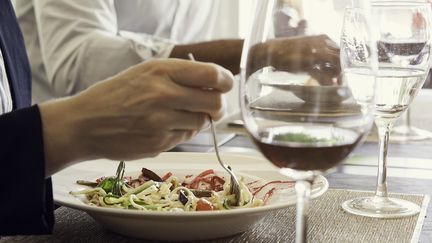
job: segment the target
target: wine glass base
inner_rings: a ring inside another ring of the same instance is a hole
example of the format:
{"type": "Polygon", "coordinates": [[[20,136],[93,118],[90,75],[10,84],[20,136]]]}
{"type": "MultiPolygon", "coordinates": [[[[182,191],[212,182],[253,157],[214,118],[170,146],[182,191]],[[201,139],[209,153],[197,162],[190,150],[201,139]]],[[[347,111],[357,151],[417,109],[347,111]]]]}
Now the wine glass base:
{"type": "Polygon", "coordinates": [[[341,206],[347,212],[352,214],[366,217],[377,218],[402,218],[416,215],[420,212],[420,208],[418,205],[408,201],[400,199],[384,197],[376,197],[365,197],[357,198],[347,201],[343,202],[341,206]]]}
{"type": "Polygon", "coordinates": [[[393,128],[390,138],[390,141],[395,142],[401,142],[418,141],[422,140],[431,139],[432,137],[432,132],[414,127],[410,126],[411,127],[407,126],[403,125],[404,126],[398,126],[393,128]]]}

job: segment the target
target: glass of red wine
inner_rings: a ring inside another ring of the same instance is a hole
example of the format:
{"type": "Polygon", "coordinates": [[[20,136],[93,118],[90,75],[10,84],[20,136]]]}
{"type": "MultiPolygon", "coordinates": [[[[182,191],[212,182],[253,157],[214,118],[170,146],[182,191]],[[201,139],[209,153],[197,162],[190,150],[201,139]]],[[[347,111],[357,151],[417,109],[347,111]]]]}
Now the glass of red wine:
{"type": "Polygon", "coordinates": [[[314,1],[309,5],[293,6],[282,0],[257,0],[256,10],[250,34],[245,39],[241,64],[240,100],[242,116],[247,132],[260,151],[270,162],[279,167],[281,173],[296,181],[297,203],[296,242],[307,242],[306,218],[311,184],[316,176],[334,167],[343,161],[363,139],[370,129],[373,121],[372,111],[374,92],[374,80],[361,80],[358,75],[373,75],[375,70],[376,54],[367,19],[368,2],[363,0],[353,1],[357,6],[349,10],[349,14],[344,15],[344,9],[336,8],[331,1],[314,1]],[[348,36],[341,36],[341,26],[344,19],[356,18],[364,20],[350,26],[352,33],[348,36]],[[302,16],[298,23],[294,23],[279,15],[297,10],[297,16],[302,16]],[[345,51],[356,51],[356,56],[346,55],[345,51]],[[346,65],[339,60],[350,63],[350,69],[345,70],[346,65]],[[301,31],[293,30],[301,23],[301,31]],[[350,58],[340,59],[341,54],[350,58]]]}

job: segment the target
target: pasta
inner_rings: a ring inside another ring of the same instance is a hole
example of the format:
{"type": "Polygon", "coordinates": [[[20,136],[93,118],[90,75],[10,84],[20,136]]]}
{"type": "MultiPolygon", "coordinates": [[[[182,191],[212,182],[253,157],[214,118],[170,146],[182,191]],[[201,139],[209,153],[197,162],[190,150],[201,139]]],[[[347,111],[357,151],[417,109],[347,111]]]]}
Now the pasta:
{"type": "Polygon", "coordinates": [[[246,184],[242,178],[240,178],[241,192],[239,206],[232,206],[236,196],[230,193],[230,181],[218,176],[213,170],[206,170],[196,176],[188,175],[180,178],[169,172],[161,178],[154,172],[144,168],[138,178],[124,177],[124,166],[122,172],[120,164],[115,177],[100,178],[94,183],[92,188],[71,192],[72,195],[85,195],[88,204],[93,206],[151,211],[168,211],[172,212],[193,211],[226,210],[237,208],[245,208],[261,206],[265,204],[265,200],[272,195],[268,194],[262,199],[256,197],[253,192],[257,192],[261,191],[262,187],[256,185],[256,182],[246,184]]]}

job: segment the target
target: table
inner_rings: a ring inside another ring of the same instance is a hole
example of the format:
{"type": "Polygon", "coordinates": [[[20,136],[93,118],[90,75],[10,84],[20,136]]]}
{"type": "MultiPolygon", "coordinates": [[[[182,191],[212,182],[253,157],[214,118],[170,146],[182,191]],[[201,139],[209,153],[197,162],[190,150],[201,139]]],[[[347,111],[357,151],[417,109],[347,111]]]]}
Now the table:
{"type": "MultiPolygon", "coordinates": [[[[402,144],[391,143],[390,148],[390,156],[388,170],[388,182],[390,192],[421,194],[432,194],[432,154],[430,150],[432,144],[432,140],[419,141],[402,144]]],[[[373,191],[375,188],[377,170],[376,165],[378,150],[377,143],[371,140],[354,151],[351,158],[344,163],[340,165],[331,173],[325,176],[329,182],[331,188],[351,189],[373,191]]],[[[239,118],[237,114],[218,124],[216,129],[220,132],[235,133],[236,135],[231,137],[221,145],[221,152],[241,153],[251,155],[261,156],[246,135],[244,129],[240,127],[232,127],[228,126],[229,121],[239,118]]],[[[420,128],[432,131],[432,114],[427,112],[429,104],[432,104],[432,90],[423,90],[412,105],[412,120],[414,125],[420,128]]],[[[420,242],[432,242],[432,204],[429,204],[426,218],[423,225],[420,238],[420,242]]],[[[198,143],[195,140],[193,144],[185,144],[175,149],[178,151],[196,151],[201,152],[210,151],[212,148],[208,142],[198,143]]],[[[231,241],[228,237],[227,242],[231,241]]]]}

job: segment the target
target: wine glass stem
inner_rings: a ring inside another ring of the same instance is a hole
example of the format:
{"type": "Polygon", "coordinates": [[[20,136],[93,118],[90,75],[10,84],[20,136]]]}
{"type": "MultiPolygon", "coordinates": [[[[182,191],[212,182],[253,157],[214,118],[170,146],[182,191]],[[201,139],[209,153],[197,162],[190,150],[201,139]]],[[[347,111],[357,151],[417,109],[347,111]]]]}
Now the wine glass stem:
{"type": "Polygon", "coordinates": [[[408,109],[406,110],[405,119],[405,124],[407,128],[407,131],[410,131],[411,130],[411,126],[410,113],[410,109],[408,109]]]}
{"type": "Polygon", "coordinates": [[[377,182],[377,186],[375,196],[380,197],[388,197],[387,182],[387,162],[388,148],[389,136],[394,123],[394,121],[379,121],[377,123],[379,138],[379,158],[377,182]]]}
{"type": "Polygon", "coordinates": [[[311,182],[305,180],[297,181],[295,187],[297,195],[296,221],[296,243],[307,243],[307,213],[309,205],[311,182]]]}

